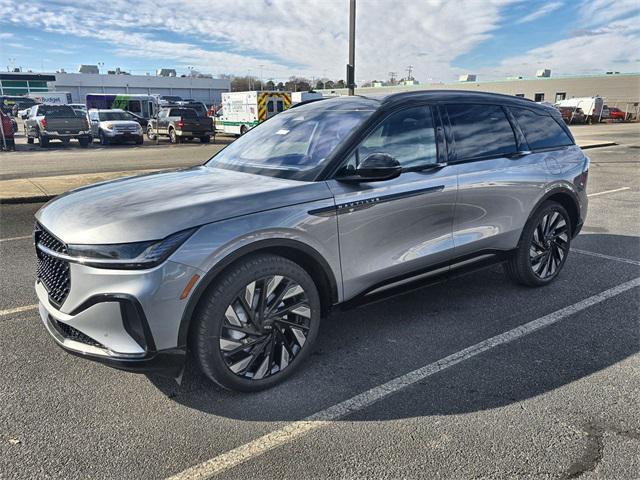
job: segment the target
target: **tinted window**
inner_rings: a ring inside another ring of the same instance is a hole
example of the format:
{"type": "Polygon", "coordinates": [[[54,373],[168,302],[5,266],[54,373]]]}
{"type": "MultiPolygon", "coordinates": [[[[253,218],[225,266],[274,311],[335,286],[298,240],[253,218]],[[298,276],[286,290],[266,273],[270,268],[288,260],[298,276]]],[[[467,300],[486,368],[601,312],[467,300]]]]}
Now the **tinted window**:
{"type": "Polygon", "coordinates": [[[141,113],[141,102],[139,101],[129,101],[127,110],[136,113],[141,113]]]}
{"type": "Polygon", "coordinates": [[[45,115],[51,118],[63,118],[76,117],[76,113],[71,107],[67,106],[43,105],[39,107],[38,114],[41,115],[45,115]]]}
{"type": "Polygon", "coordinates": [[[531,150],[541,149],[572,145],[572,141],[565,131],[556,120],[549,115],[532,111],[524,108],[510,107],[510,109],[525,136],[531,150]]]}
{"type": "Polygon", "coordinates": [[[515,153],[517,149],[514,133],[504,111],[500,106],[486,105],[455,104],[446,106],[455,142],[455,149],[457,156],[457,160],[462,160],[480,157],[497,156],[515,153]]]}
{"type": "Polygon", "coordinates": [[[437,151],[432,117],[430,108],[426,106],[421,106],[400,111],[388,117],[365,139],[354,154],[354,158],[350,159],[348,168],[355,167],[371,153],[387,153],[399,161],[403,168],[407,168],[436,163],[437,159],[437,151]]]}
{"type": "Polygon", "coordinates": [[[197,118],[197,115],[195,111],[191,109],[171,109],[170,116],[174,117],[193,118],[197,118]]]}
{"type": "Polygon", "coordinates": [[[278,102],[277,100],[277,110],[278,112],[282,112],[284,110],[284,106],[283,101],[279,100],[278,102]]]}
{"type": "Polygon", "coordinates": [[[272,112],[274,111],[274,104],[271,100],[267,102],[267,111],[271,113],[272,112]]]}

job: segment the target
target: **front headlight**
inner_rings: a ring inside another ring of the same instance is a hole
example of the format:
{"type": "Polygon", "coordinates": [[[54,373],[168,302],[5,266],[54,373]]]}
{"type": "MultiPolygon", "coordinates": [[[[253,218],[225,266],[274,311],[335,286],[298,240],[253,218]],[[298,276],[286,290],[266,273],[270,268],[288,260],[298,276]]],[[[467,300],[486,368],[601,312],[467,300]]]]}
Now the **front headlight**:
{"type": "Polygon", "coordinates": [[[119,244],[87,245],[68,245],[68,255],[71,261],[94,267],[116,269],[143,269],[155,267],[163,262],[197,230],[193,228],[175,233],[161,240],[119,244]]]}
{"type": "Polygon", "coordinates": [[[112,130],[113,128],[113,124],[111,123],[105,123],[103,124],[103,128],[104,128],[108,130],[112,130]]]}

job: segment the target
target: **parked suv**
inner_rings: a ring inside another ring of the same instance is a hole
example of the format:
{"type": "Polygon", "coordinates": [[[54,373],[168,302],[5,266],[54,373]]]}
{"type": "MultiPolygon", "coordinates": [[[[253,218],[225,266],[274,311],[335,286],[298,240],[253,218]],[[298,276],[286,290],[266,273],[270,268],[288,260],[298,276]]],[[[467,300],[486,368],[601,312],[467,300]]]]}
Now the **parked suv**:
{"type": "Polygon", "coordinates": [[[199,138],[202,143],[209,143],[211,134],[213,136],[213,124],[211,119],[205,115],[204,117],[199,116],[196,111],[190,108],[179,107],[161,108],[158,114],[158,118],[149,120],[147,127],[147,135],[150,140],[155,140],[157,135],[164,136],[168,136],[171,143],[175,144],[180,143],[184,140],[191,140],[195,137],[199,138]]]}
{"type": "Polygon", "coordinates": [[[560,274],[587,213],[586,188],[589,160],[575,144],[558,111],[524,99],[493,94],[449,91],[424,91],[380,97],[342,97],[315,102],[286,111],[255,127],[201,166],[112,181],[78,189],[47,204],[36,215],[37,291],[43,323],[58,344],[70,352],[129,371],[154,370],[178,376],[188,350],[207,377],[226,388],[248,391],[269,387],[289,376],[312,351],[322,319],[335,304],[365,300],[388,293],[412,279],[433,280],[493,262],[503,262],[508,277],[527,286],[546,286],[560,274]]]}
{"type": "Polygon", "coordinates": [[[107,145],[111,143],[118,142],[134,141],[137,144],[143,144],[144,139],[141,125],[131,117],[129,113],[119,109],[91,109],[88,113],[92,131],[94,138],[98,138],[102,145],[107,145]]]}
{"type": "Polygon", "coordinates": [[[87,147],[92,140],[91,132],[86,115],[75,111],[74,109],[67,105],[58,105],[40,104],[32,107],[27,118],[24,123],[25,133],[29,144],[34,143],[34,139],[37,138],[41,147],[46,147],[50,140],[60,140],[63,144],[68,145],[71,139],[77,139],[81,147],[87,147]]]}

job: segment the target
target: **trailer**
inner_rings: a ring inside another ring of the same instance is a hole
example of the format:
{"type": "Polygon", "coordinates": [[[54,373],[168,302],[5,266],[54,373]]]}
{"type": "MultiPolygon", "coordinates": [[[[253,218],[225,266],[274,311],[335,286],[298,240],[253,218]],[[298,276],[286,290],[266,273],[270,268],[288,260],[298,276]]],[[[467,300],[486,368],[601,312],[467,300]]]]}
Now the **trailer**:
{"type": "Polygon", "coordinates": [[[592,97],[576,97],[559,101],[554,105],[558,107],[570,107],[576,110],[579,108],[584,112],[585,118],[585,122],[589,124],[600,121],[603,114],[604,100],[599,96],[592,97]]]}
{"type": "Polygon", "coordinates": [[[288,92],[270,91],[248,91],[244,92],[222,92],[222,114],[216,118],[216,130],[229,134],[241,135],[260,123],[285,110],[291,106],[291,97],[288,92]]]}
{"type": "Polygon", "coordinates": [[[26,96],[32,99],[39,104],[66,105],[72,103],[72,98],[71,93],[67,92],[55,92],[32,92],[27,94],[26,96]]]}

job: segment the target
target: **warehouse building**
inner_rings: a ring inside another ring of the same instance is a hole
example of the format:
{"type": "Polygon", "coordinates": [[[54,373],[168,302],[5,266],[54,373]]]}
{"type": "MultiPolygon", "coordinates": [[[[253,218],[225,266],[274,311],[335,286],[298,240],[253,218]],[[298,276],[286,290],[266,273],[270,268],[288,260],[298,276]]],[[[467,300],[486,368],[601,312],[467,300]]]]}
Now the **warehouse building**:
{"type": "MultiPolygon", "coordinates": [[[[603,97],[608,106],[617,106],[628,111],[635,111],[640,101],[640,73],[621,74],[617,73],[583,76],[571,76],[553,77],[548,70],[543,70],[544,74],[538,77],[526,78],[521,77],[492,81],[477,81],[476,75],[464,75],[460,77],[462,81],[447,83],[433,83],[408,86],[404,85],[361,88],[356,89],[356,94],[385,94],[405,91],[435,89],[448,89],[480,91],[498,93],[523,97],[536,101],[544,101],[554,103],[560,100],[576,97],[589,97],[597,95],[603,97]]],[[[347,89],[323,90],[323,94],[347,94],[347,89]]]]}
{"type": "Polygon", "coordinates": [[[226,79],[218,79],[203,77],[192,77],[137,75],[117,74],[81,73],[68,73],[38,74],[22,72],[6,72],[0,74],[0,95],[21,95],[29,93],[52,90],[71,93],[73,103],[84,103],[88,93],[141,94],[174,95],[203,102],[208,105],[221,102],[221,93],[230,90],[230,81],[226,79]]]}
{"type": "Polygon", "coordinates": [[[174,95],[199,101],[208,105],[221,102],[221,93],[230,90],[230,80],[222,79],[191,77],[111,74],[75,73],[55,73],[55,81],[50,83],[51,90],[70,92],[74,102],[84,103],[87,93],[142,94],[174,95]]]}

